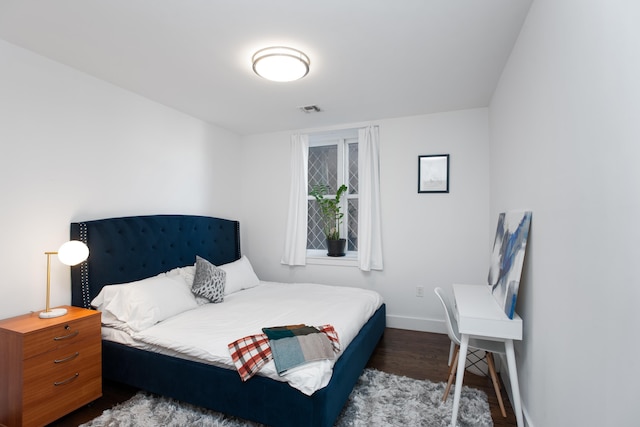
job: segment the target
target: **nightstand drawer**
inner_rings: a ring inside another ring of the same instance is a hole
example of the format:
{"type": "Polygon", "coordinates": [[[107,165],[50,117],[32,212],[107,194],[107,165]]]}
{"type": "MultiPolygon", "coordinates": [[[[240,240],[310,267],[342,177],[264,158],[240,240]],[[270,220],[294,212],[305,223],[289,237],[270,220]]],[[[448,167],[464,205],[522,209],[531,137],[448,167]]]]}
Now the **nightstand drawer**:
{"type": "Polygon", "coordinates": [[[73,320],[56,325],[48,328],[35,331],[25,335],[24,340],[23,356],[25,359],[60,348],[64,347],[89,337],[100,337],[100,316],[91,316],[85,318],[73,320]]]}
{"type": "Polygon", "coordinates": [[[96,367],[101,368],[101,340],[87,340],[80,346],[69,346],[26,360],[24,366],[23,387],[28,391],[24,401],[38,400],[48,389],[50,393],[60,393],[73,387],[65,387],[73,384],[78,378],[73,378],[76,372],[82,374],[84,370],[92,370],[96,367]]]}
{"type": "Polygon", "coordinates": [[[69,346],[26,360],[24,367],[24,425],[42,424],[36,420],[52,420],[52,414],[64,414],[101,396],[102,391],[101,382],[101,340],[84,340],[81,346],[69,346]]]}

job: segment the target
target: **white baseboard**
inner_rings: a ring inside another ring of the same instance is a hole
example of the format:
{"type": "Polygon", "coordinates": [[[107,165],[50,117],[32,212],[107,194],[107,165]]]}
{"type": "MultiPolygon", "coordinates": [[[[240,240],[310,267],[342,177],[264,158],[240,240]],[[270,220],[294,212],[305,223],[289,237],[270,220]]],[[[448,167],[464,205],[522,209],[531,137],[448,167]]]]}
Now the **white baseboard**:
{"type": "Polygon", "coordinates": [[[439,320],[393,315],[386,315],[386,327],[393,328],[426,332],[440,333],[447,334],[446,327],[444,320],[439,320]]]}
{"type": "Polygon", "coordinates": [[[523,415],[525,426],[526,427],[534,427],[534,425],[528,412],[524,403],[522,405],[523,415]]]}
{"type": "MultiPolygon", "coordinates": [[[[513,407],[513,397],[511,389],[511,383],[509,375],[508,369],[500,369],[500,376],[502,380],[506,390],[507,396],[513,407]]],[[[535,427],[525,405],[521,398],[521,406],[522,408],[525,427],[535,427]]],[[[498,360],[500,366],[507,366],[506,355],[499,355],[498,360]]],[[[522,397],[522,392],[520,389],[521,395],[522,397]]]]}

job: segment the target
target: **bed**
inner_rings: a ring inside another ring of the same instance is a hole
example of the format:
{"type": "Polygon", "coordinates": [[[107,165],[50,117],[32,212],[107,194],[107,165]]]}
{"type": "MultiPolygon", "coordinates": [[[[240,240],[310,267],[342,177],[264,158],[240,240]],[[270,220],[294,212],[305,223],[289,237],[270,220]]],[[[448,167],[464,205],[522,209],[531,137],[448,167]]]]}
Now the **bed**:
{"type": "MultiPolygon", "coordinates": [[[[272,426],[333,426],[358,378],[366,365],[385,328],[385,305],[382,304],[355,335],[335,363],[328,385],[308,395],[284,382],[257,374],[248,381],[242,381],[237,371],[203,362],[150,351],[103,339],[103,377],[151,392],[238,417],[272,426]]],[[[71,223],[71,239],[85,241],[90,249],[90,256],[86,262],[72,268],[72,305],[88,308],[105,285],[131,282],[154,276],[181,267],[192,265],[197,254],[216,265],[228,264],[241,259],[239,222],[233,220],[191,215],[151,215],[103,219],[71,223]]]]}

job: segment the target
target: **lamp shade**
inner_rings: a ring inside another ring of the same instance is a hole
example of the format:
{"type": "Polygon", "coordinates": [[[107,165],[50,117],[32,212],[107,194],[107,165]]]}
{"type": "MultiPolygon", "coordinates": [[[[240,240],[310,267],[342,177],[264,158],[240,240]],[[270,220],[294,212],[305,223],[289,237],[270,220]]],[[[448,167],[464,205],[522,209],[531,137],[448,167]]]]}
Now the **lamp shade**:
{"type": "Polygon", "coordinates": [[[65,243],[59,248],[58,253],[58,257],[60,261],[64,264],[69,266],[73,266],[78,264],[82,262],[88,258],[89,252],[87,245],[80,241],[72,240],[65,243]]]}
{"type": "Polygon", "coordinates": [[[254,72],[260,76],[266,79],[278,82],[287,82],[297,80],[305,76],[309,71],[310,61],[308,56],[302,52],[292,48],[284,47],[270,47],[259,50],[254,54],[252,59],[254,72]]]}

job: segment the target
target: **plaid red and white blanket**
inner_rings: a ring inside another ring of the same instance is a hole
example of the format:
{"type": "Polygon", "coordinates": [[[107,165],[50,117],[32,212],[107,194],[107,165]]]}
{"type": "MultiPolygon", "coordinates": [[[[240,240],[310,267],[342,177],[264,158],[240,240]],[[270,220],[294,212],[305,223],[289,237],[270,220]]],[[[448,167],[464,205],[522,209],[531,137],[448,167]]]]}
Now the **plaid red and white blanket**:
{"type": "MultiPolygon", "coordinates": [[[[233,362],[242,380],[246,381],[254,375],[267,363],[274,358],[267,334],[263,333],[249,336],[239,339],[227,345],[228,346],[233,362]]],[[[324,325],[315,328],[320,332],[325,334],[331,344],[333,351],[337,354],[340,350],[339,337],[332,325],[324,325]]],[[[304,325],[293,325],[293,327],[304,327],[304,325]]]]}

